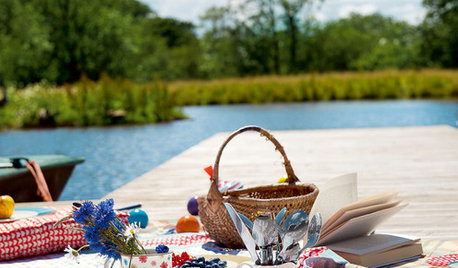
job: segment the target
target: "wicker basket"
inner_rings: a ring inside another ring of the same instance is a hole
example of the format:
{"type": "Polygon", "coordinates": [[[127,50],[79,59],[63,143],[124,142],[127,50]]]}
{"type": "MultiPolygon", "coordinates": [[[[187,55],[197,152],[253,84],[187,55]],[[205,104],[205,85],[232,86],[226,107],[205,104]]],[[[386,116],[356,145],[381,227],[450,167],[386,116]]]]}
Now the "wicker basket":
{"type": "Polygon", "coordinates": [[[250,218],[260,211],[266,212],[269,211],[278,213],[282,208],[287,207],[287,214],[297,210],[301,209],[309,213],[318,194],[318,189],[315,185],[300,183],[294,172],[282,146],[268,131],[256,126],[246,126],[232,133],[225,141],[220,148],[214,164],[213,179],[208,194],[198,198],[199,214],[202,224],[212,239],[225,246],[231,248],[243,248],[245,247],[223,203],[228,202],[239,212],[250,218]],[[286,183],[248,188],[237,190],[231,190],[220,193],[218,189],[218,177],[219,163],[222,152],[229,141],[239,134],[248,131],[256,131],[269,140],[275,145],[276,150],[280,152],[283,157],[288,180],[286,183]]]}

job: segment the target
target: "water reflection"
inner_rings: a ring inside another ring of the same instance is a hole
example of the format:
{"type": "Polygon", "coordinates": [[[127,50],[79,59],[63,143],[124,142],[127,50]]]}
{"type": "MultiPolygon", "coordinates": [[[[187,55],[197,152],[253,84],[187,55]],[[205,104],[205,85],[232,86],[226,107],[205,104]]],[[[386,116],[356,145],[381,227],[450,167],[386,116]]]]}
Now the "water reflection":
{"type": "Polygon", "coordinates": [[[290,104],[215,106],[185,107],[184,112],[192,119],[153,125],[112,127],[104,128],[95,127],[87,128],[66,128],[47,130],[10,131],[0,134],[0,155],[45,154],[61,154],[86,157],[86,162],[76,168],[59,200],[88,199],[96,199],[101,197],[162,163],[202,140],[222,131],[232,131],[244,125],[255,124],[271,130],[343,128],[431,125],[446,124],[455,126],[458,112],[458,101],[382,101],[378,102],[354,101],[351,102],[329,102],[290,104]]]}

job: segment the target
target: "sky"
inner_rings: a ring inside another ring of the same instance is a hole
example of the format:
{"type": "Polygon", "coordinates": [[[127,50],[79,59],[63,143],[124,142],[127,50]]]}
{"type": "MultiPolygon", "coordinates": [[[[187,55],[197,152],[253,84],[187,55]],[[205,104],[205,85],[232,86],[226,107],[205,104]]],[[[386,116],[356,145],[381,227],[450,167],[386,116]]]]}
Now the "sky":
{"type": "MultiPolygon", "coordinates": [[[[359,13],[365,15],[371,14],[378,12],[385,16],[389,16],[399,20],[404,20],[415,25],[421,22],[426,12],[422,4],[422,0],[325,0],[324,2],[314,5],[313,10],[314,15],[317,20],[324,22],[341,18],[346,17],[352,12],[359,13]]],[[[180,20],[189,21],[199,25],[199,16],[203,14],[206,10],[212,6],[225,6],[229,1],[236,2],[241,0],[140,0],[147,4],[162,17],[172,17],[180,20]]]]}

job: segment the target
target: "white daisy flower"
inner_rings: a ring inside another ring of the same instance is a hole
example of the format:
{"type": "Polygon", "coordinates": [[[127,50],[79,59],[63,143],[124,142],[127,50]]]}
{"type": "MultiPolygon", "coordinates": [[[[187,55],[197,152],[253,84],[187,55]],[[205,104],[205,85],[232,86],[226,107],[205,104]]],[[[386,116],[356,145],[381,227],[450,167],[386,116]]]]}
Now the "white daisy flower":
{"type": "Polygon", "coordinates": [[[125,232],[124,230],[124,234],[128,239],[135,237],[136,235],[140,230],[140,229],[139,225],[135,222],[133,223],[132,223],[127,226],[125,232]]]}
{"type": "Polygon", "coordinates": [[[66,257],[74,261],[79,264],[79,256],[80,256],[79,252],[68,245],[66,249],[64,251],[68,253],[64,255],[66,257]]]}

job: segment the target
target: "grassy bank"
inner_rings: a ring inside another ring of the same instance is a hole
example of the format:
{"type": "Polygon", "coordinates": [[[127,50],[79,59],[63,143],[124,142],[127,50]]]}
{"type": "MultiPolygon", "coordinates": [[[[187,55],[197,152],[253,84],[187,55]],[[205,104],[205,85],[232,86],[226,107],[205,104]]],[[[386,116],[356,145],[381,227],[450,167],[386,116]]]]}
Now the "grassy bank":
{"type": "Polygon", "coordinates": [[[176,109],[168,90],[167,85],[163,83],[135,84],[125,79],[112,79],[105,77],[96,82],[84,79],[75,84],[56,88],[38,84],[22,89],[8,89],[8,103],[0,109],[0,127],[12,128],[54,126],[83,126],[125,124],[136,124],[160,122],[183,118],[183,114],[176,109]]]}
{"type": "Polygon", "coordinates": [[[390,71],[333,73],[290,76],[268,76],[249,78],[225,79],[209,81],[193,81],[173,82],[168,85],[178,105],[196,105],[219,104],[248,103],[295,102],[328,100],[387,99],[432,98],[449,98],[458,96],[458,71],[452,70],[424,70],[422,71],[390,71]]]}
{"type": "Polygon", "coordinates": [[[57,88],[39,84],[22,89],[8,89],[9,99],[6,106],[0,108],[0,127],[12,128],[54,126],[81,126],[154,123],[182,118],[185,116],[175,107],[187,105],[250,103],[294,102],[331,100],[384,99],[432,98],[439,99],[458,97],[458,71],[446,70],[426,70],[422,71],[391,71],[314,74],[291,76],[265,76],[261,77],[225,79],[208,81],[182,81],[167,83],[158,83],[136,84],[126,79],[112,79],[105,77],[96,82],[84,78],[78,83],[57,88]]]}

